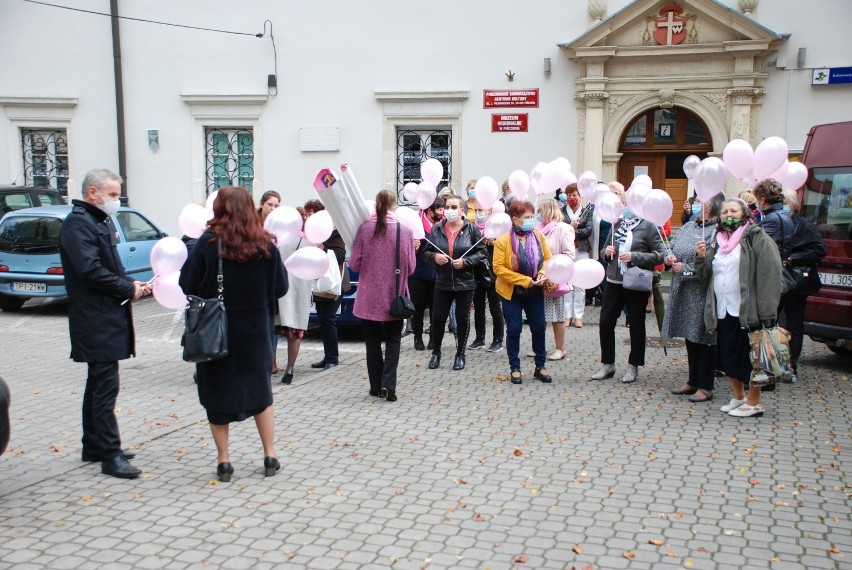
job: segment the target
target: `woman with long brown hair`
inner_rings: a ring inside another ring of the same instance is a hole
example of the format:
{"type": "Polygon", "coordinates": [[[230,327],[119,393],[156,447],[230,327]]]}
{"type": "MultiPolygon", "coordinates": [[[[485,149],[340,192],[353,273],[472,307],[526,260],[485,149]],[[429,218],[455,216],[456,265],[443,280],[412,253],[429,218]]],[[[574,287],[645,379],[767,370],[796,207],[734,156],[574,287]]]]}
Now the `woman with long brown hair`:
{"type": "Polygon", "coordinates": [[[226,187],[220,189],[213,207],[214,216],[182,268],[179,284],[186,294],[207,298],[218,297],[217,277],[221,255],[223,295],[228,319],[228,356],[223,359],[197,364],[197,382],[200,402],[205,407],[218,455],[217,475],[221,481],[229,482],[234,471],[229,456],[229,424],[254,417],[264,450],[264,467],[266,476],[274,475],[280,466],[274,447],[274,414],[270,373],[272,362],[272,345],[269,340],[269,331],[273,328],[275,301],[287,292],[288,280],[273,236],[264,230],[248,190],[240,187],[226,187]]]}

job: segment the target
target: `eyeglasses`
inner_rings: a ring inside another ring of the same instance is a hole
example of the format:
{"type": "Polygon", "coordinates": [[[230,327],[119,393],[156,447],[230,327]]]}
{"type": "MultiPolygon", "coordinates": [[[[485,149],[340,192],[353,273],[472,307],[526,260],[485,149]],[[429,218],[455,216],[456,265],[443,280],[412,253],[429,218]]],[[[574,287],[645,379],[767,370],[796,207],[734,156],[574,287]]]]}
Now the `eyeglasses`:
{"type": "Polygon", "coordinates": [[[456,210],[460,208],[458,205],[455,205],[451,206],[445,206],[445,209],[456,210]]]}

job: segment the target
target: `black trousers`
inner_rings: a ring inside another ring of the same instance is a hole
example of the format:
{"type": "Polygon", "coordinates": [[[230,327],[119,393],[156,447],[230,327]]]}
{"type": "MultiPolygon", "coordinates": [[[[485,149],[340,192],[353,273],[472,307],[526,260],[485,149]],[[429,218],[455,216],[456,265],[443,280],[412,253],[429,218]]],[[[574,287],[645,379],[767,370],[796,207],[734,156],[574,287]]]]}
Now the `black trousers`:
{"type": "Polygon", "coordinates": [[[441,356],[441,346],[452,301],[456,302],[455,312],[456,320],[456,335],[457,345],[456,356],[464,355],[470,328],[470,306],[474,290],[445,291],[436,288],[434,294],[431,325],[431,335],[433,342],[433,354],[441,356]]]}
{"type": "Polygon", "coordinates": [[[337,313],[342,301],[342,296],[335,299],[318,297],[314,296],[316,311],[324,348],[324,361],[328,364],[339,364],[338,339],[338,331],[336,323],[337,313]]]}
{"type": "Polygon", "coordinates": [[[778,314],[779,318],[779,324],[791,332],[791,337],[789,345],[792,366],[795,371],[801,354],[803,344],[804,326],[804,314],[807,295],[789,293],[782,296],[778,314]]]}
{"type": "Polygon", "coordinates": [[[490,285],[486,286],[478,283],[475,288],[473,297],[474,311],[474,317],[475,339],[485,341],[486,335],[486,324],[485,305],[487,301],[493,323],[493,329],[492,342],[502,342],[504,337],[504,321],[502,309],[502,304],[499,296],[496,292],[495,283],[493,280],[490,285]]]}
{"type": "Polygon", "coordinates": [[[706,345],[685,340],[688,362],[688,384],[694,388],[711,392],[714,388],[716,360],[717,347],[714,345],[706,345]]]}
{"type": "Polygon", "coordinates": [[[615,364],[615,326],[624,306],[628,309],[627,321],[629,325],[630,342],[631,348],[628,360],[629,365],[643,366],[645,362],[646,329],[645,324],[646,317],[645,310],[650,292],[646,292],[626,290],[620,283],[608,282],[604,293],[600,317],[599,333],[602,364],[615,364]]]}
{"type": "Polygon", "coordinates": [[[112,459],[122,453],[121,440],[116,416],[114,412],[120,387],[118,361],[88,363],[88,374],[86,386],[83,397],[82,414],[83,434],[82,438],[83,454],[90,456],[99,456],[103,459],[112,459]]]}
{"type": "Polygon", "coordinates": [[[434,295],[434,281],[410,278],[408,280],[410,297],[415,307],[415,314],[410,320],[412,331],[415,335],[423,335],[424,327],[423,328],[425,310],[428,308],[431,315],[434,295]]]}
{"type": "Polygon", "coordinates": [[[396,392],[397,376],[403,320],[383,321],[374,321],[362,319],[363,328],[365,336],[367,368],[371,392],[377,392],[382,388],[396,392]],[[386,344],[384,354],[382,352],[382,343],[386,344]]]}

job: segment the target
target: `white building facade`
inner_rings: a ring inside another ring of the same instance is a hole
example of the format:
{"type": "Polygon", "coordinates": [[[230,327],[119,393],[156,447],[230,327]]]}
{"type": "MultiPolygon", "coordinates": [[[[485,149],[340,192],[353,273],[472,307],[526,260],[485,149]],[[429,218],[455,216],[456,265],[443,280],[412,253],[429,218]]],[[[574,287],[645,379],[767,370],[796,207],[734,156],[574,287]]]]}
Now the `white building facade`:
{"type": "Polygon", "coordinates": [[[794,156],[812,125],[852,119],[851,85],[811,85],[815,69],[852,66],[846,31],[852,18],[852,2],[779,0],[598,0],[515,2],[504,0],[439,0],[423,5],[388,0],[299,2],[199,0],[56,0],[49,6],[17,0],[4,0],[0,10],[0,183],[66,186],[75,198],[86,170],[99,166],[124,171],[128,201],[171,233],[177,233],[177,215],[186,203],[203,203],[210,190],[229,184],[249,186],[256,197],[273,188],[281,193],[285,204],[298,205],[315,196],[311,183],[319,169],[350,163],[367,198],[384,187],[400,191],[404,183],[418,177],[418,163],[431,155],[446,163],[445,181],[460,192],[468,179],[489,175],[502,182],[513,171],[564,155],[576,171],[593,170],[604,180],[630,181],[644,171],[679,204],[688,192],[681,166],[684,156],[719,154],[730,139],[743,138],[755,145],[768,136],[785,137],[794,156]],[[114,62],[120,61],[124,135],[120,137],[114,62]],[[116,41],[111,13],[118,13],[116,41]]]}

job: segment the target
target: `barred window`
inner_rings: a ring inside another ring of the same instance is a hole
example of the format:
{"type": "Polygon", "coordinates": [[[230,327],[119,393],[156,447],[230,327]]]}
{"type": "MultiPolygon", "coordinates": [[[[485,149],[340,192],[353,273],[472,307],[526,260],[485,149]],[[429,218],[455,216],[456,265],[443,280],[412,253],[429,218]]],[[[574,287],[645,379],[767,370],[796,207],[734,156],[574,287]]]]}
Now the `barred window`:
{"type": "Polygon", "coordinates": [[[67,134],[66,129],[37,130],[33,129],[21,129],[21,145],[23,157],[24,173],[24,183],[28,186],[52,188],[60,191],[63,195],[67,195],[67,183],[69,175],[69,168],[67,134]]]}
{"type": "Polygon", "coordinates": [[[206,153],[206,186],[208,195],[219,188],[227,186],[241,186],[252,190],[254,175],[253,129],[249,128],[227,128],[205,127],[206,153]]]}
{"type": "Polygon", "coordinates": [[[406,203],[402,196],[402,188],[409,182],[421,183],[420,165],[431,157],[440,161],[444,167],[444,175],[438,186],[438,190],[451,183],[451,132],[450,128],[433,130],[417,130],[397,128],[397,192],[399,203],[406,203]]]}

